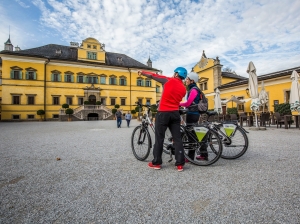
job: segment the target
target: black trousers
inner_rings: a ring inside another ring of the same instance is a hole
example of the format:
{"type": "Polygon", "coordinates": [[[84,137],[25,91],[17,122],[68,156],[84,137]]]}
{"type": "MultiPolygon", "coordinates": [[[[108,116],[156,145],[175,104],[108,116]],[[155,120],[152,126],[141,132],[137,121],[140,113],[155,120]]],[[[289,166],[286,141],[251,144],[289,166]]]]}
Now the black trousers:
{"type": "MultiPolygon", "coordinates": [[[[200,115],[201,114],[191,114],[187,113],[186,118],[186,122],[188,127],[189,125],[187,124],[196,123],[197,123],[199,119],[200,115]]],[[[204,144],[200,147],[200,155],[204,157],[207,157],[208,155],[207,150],[207,146],[208,145],[204,144]]],[[[194,159],[195,155],[195,150],[189,150],[188,155],[191,159],[194,159]]],[[[206,141],[208,136],[205,136],[202,141],[206,141]]],[[[193,130],[193,133],[196,137],[196,134],[193,130]]]]}
{"type": "Polygon", "coordinates": [[[155,125],[155,142],[153,152],[154,160],[153,158],[152,162],[154,165],[158,165],[162,164],[162,159],[163,145],[165,136],[165,132],[168,127],[170,129],[173,138],[173,142],[175,149],[175,166],[182,165],[184,165],[185,161],[182,139],[181,138],[180,127],[180,123],[181,119],[180,116],[179,111],[171,111],[169,112],[159,112],[156,114],[155,125]]]}

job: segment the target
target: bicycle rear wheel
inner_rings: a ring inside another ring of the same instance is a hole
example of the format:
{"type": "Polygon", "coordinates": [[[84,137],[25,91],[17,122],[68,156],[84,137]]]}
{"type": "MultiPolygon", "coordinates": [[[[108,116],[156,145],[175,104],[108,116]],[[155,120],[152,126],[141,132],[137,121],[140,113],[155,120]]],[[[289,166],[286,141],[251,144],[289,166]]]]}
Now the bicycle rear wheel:
{"type": "Polygon", "coordinates": [[[141,125],[139,126],[137,126],[133,131],[131,139],[131,144],[133,153],[136,158],[141,161],[146,160],[149,155],[151,147],[151,138],[149,133],[148,130],[141,125]]]}
{"type": "Polygon", "coordinates": [[[192,143],[190,142],[186,133],[183,134],[182,138],[185,154],[186,159],[190,161],[192,163],[199,166],[206,166],[211,165],[218,161],[222,154],[222,143],[216,131],[210,130],[207,133],[207,141],[204,141],[200,143],[201,145],[206,144],[207,146],[207,152],[204,153],[207,154],[207,158],[203,159],[204,160],[197,158],[200,154],[200,150],[198,147],[192,146],[198,143],[192,143]],[[188,156],[191,155],[190,150],[195,150],[193,157],[188,156]]]}
{"type": "MultiPolygon", "coordinates": [[[[230,141],[231,142],[226,141],[226,140],[223,136],[223,141],[222,139],[223,145],[223,150],[221,158],[226,159],[236,159],[244,155],[248,148],[248,138],[245,132],[238,126],[237,125],[235,132],[234,131],[230,137],[229,135],[230,141]]],[[[219,132],[223,132],[224,134],[226,133],[222,125],[219,126],[219,132]]]]}
{"type": "Polygon", "coordinates": [[[170,148],[168,147],[171,143],[171,145],[173,144],[172,140],[172,136],[170,131],[168,127],[165,133],[165,136],[163,146],[163,152],[167,154],[170,154],[170,148]]]}

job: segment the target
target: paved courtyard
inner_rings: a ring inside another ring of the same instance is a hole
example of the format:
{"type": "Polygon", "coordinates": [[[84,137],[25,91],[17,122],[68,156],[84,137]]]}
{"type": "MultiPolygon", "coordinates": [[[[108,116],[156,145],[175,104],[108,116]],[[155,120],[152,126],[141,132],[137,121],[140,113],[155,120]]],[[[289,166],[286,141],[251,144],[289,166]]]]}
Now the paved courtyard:
{"type": "Polygon", "coordinates": [[[131,127],[127,128],[124,121],[120,129],[116,128],[116,121],[54,122],[36,122],[0,123],[0,223],[300,223],[300,130],[295,128],[286,130],[272,127],[264,131],[249,131],[250,146],[245,155],[237,160],[220,160],[212,166],[202,167],[186,164],[184,172],[177,172],[173,163],[167,163],[168,157],[164,155],[162,169],[157,171],[147,168],[147,164],[152,158],[152,152],[146,162],[137,161],[131,151],[130,139],[133,128],[139,123],[134,120],[131,127]]]}

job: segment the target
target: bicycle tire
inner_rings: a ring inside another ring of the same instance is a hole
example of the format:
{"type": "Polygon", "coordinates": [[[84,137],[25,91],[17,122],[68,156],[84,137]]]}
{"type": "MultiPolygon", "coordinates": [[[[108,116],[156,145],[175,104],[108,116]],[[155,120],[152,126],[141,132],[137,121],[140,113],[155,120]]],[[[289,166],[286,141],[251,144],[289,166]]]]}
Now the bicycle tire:
{"type": "Polygon", "coordinates": [[[133,153],[137,160],[143,161],[147,159],[149,155],[151,147],[151,137],[147,129],[140,125],[141,126],[137,126],[133,131],[131,138],[131,145],[133,153]]]}
{"type": "MultiPolygon", "coordinates": [[[[230,136],[228,137],[232,140],[231,141],[230,143],[226,143],[226,142],[222,140],[223,144],[223,152],[221,158],[230,160],[239,158],[245,154],[248,148],[249,141],[247,136],[246,134],[241,127],[237,126],[235,131],[232,136],[230,136]]],[[[221,124],[218,131],[222,131],[225,135],[225,133],[222,129],[223,126],[221,124]]]]}
{"type": "MultiPolygon", "coordinates": [[[[195,165],[202,166],[208,166],[213,164],[218,161],[222,154],[222,148],[223,148],[221,140],[219,137],[217,132],[213,130],[209,130],[207,133],[208,137],[206,142],[210,147],[207,147],[208,160],[197,160],[196,156],[200,153],[200,152],[199,148],[191,148],[186,146],[189,145],[185,143],[189,143],[188,137],[186,133],[183,133],[182,138],[183,143],[184,147],[184,152],[185,158],[195,165]],[[196,150],[194,157],[195,158],[190,158],[188,154],[189,150],[196,150]]],[[[201,143],[204,144],[206,144],[205,143],[201,143]]]]}

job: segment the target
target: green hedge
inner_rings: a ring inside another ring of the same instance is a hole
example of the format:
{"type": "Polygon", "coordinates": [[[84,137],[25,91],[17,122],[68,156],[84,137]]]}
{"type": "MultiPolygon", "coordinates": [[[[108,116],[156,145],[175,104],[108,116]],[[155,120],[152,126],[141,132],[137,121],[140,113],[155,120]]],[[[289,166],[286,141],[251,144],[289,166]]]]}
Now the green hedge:
{"type": "Polygon", "coordinates": [[[290,104],[288,103],[284,103],[280,104],[274,105],[274,110],[275,112],[279,112],[281,116],[282,115],[290,115],[292,114],[290,108],[290,104]]]}

